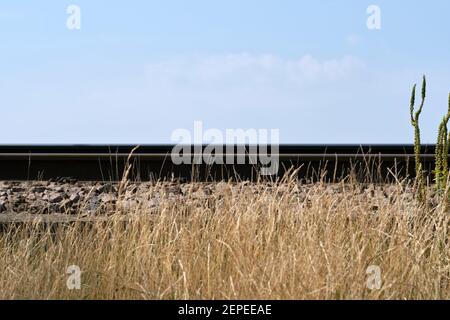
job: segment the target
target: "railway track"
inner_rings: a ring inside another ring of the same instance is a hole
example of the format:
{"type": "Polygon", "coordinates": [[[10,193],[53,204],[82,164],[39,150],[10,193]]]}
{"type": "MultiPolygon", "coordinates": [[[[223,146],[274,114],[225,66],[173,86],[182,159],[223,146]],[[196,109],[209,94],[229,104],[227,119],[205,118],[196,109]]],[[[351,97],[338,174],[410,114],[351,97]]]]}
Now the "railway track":
{"type": "MultiPolygon", "coordinates": [[[[174,146],[166,145],[129,146],[125,145],[106,146],[82,145],[36,145],[32,146],[18,145],[0,146],[0,180],[18,181],[37,180],[56,180],[73,179],[81,181],[117,181],[123,178],[127,168],[129,168],[127,178],[139,181],[177,179],[181,181],[211,181],[235,179],[259,180],[261,169],[265,165],[259,162],[259,157],[263,152],[253,146],[219,146],[214,155],[219,158],[231,160],[223,164],[189,163],[175,164],[170,156],[174,146]],[[244,159],[244,163],[238,163],[238,159],[244,159]],[[251,163],[252,158],[258,161],[251,163]]],[[[347,176],[353,172],[358,179],[368,181],[390,180],[394,175],[398,178],[414,177],[414,149],[412,145],[281,145],[277,148],[269,146],[267,154],[280,165],[274,177],[280,177],[289,169],[296,168],[301,179],[325,179],[329,181],[337,181],[347,176]]],[[[435,147],[431,145],[423,145],[421,153],[421,159],[426,173],[430,176],[433,169],[435,147]]],[[[183,155],[192,162],[204,155],[206,146],[187,146],[183,155]]]]}
{"type": "MultiPolygon", "coordinates": [[[[0,181],[3,185],[0,198],[0,232],[5,225],[35,223],[41,225],[76,223],[84,223],[88,224],[109,219],[105,216],[91,215],[84,217],[73,215],[71,210],[82,204],[95,207],[106,201],[112,201],[115,195],[111,182],[120,181],[125,175],[129,180],[140,181],[165,180],[185,182],[193,181],[254,180],[261,178],[262,163],[251,163],[251,159],[260,160],[259,156],[265,151],[251,146],[243,146],[231,148],[218,148],[225,152],[213,154],[220,158],[232,160],[233,164],[175,163],[170,156],[174,146],[166,145],[140,146],[79,146],[0,146],[0,181]],[[238,157],[243,162],[238,164],[238,157]]],[[[275,179],[284,175],[287,170],[297,169],[296,173],[300,179],[309,182],[320,180],[330,182],[336,182],[351,176],[362,182],[371,182],[384,183],[414,176],[414,148],[410,145],[283,145],[269,149],[267,153],[278,161],[279,168],[275,176],[263,177],[263,179],[275,179]]],[[[431,174],[434,167],[435,146],[429,145],[422,148],[421,159],[425,172],[432,178],[431,174]]],[[[204,155],[206,146],[187,146],[183,155],[192,162],[199,158],[199,154],[204,155]]]]}

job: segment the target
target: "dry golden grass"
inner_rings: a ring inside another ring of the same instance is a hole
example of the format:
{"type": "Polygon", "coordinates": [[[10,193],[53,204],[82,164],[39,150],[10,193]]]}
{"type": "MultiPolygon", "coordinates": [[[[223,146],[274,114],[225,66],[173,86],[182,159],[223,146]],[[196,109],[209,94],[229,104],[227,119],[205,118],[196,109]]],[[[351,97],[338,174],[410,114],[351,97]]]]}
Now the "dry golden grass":
{"type": "Polygon", "coordinates": [[[7,226],[0,232],[0,299],[32,298],[43,299],[291,299],[450,299],[450,253],[449,234],[450,213],[439,204],[427,209],[415,203],[410,186],[402,183],[384,186],[362,185],[355,183],[301,185],[296,182],[286,180],[277,184],[261,183],[224,183],[207,185],[193,184],[184,195],[176,196],[165,191],[164,183],[157,183],[147,189],[148,198],[160,193],[158,207],[147,207],[145,201],[135,208],[121,208],[120,202],[108,221],[91,224],[78,223],[47,228],[40,225],[7,226]],[[78,265],[82,270],[80,290],[69,290],[66,285],[68,277],[66,270],[69,265],[78,265]],[[367,268],[372,265],[380,266],[382,285],[380,289],[370,290],[367,286],[367,268]]]}

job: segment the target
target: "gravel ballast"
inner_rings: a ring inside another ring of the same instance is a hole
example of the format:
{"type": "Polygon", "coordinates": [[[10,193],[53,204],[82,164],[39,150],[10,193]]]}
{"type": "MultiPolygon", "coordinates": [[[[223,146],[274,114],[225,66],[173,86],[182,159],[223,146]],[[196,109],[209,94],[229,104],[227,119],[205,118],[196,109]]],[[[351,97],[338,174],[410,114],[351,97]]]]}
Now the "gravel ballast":
{"type": "Polygon", "coordinates": [[[362,204],[370,210],[377,211],[380,206],[386,205],[400,195],[408,202],[413,201],[412,190],[405,190],[399,194],[397,185],[391,185],[377,186],[373,185],[319,184],[291,184],[287,185],[263,184],[256,184],[247,182],[233,183],[185,183],[167,182],[155,183],[147,182],[139,183],[131,182],[124,184],[101,182],[61,181],[63,182],[46,181],[16,182],[0,181],[0,215],[23,214],[88,214],[113,213],[117,207],[127,211],[136,211],[140,209],[157,209],[163,204],[175,205],[179,203],[189,201],[199,206],[218,206],[223,199],[230,198],[226,195],[235,195],[247,193],[259,193],[264,192],[283,201],[281,196],[287,187],[297,199],[299,204],[308,205],[309,199],[318,194],[325,193],[337,194],[340,198],[349,197],[360,197],[362,204]]]}

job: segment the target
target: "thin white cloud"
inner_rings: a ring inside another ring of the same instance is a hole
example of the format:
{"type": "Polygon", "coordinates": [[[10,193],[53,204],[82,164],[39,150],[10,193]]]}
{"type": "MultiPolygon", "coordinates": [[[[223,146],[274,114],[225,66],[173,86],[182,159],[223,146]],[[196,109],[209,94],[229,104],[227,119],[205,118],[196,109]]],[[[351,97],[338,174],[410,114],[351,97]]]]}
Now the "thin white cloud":
{"type": "Polygon", "coordinates": [[[351,34],[346,37],[346,42],[352,46],[355,46],[361,43],[363,40],[362,36],[355,34],[351,34]]]}
{"type": "Polygon", "coordinates": [[[23,18],[23,14],[17,11],[14,11],[0,10],[0,22],[3,20],[7,21],[12,20],[16,20],[20,18],[23,18]]]}
{"type": "Polygon", "coordinates": [[[360,60],[351,56],[321,61],[310,55],[306,55],[297,59],[284,59],[270,54],[256,55],[244,53],[240,54],[233,54],[203,57],[197,57],[174,59],[152,64],[147,67],[147,77],[152,84],[157,83],[176,86],[205,85],[209,87],[213,85],[233,86],[268,85],[277,85],[281,84],[300,85],[338,81],[351,77],[363,71],[366,65],[360,60]]]}

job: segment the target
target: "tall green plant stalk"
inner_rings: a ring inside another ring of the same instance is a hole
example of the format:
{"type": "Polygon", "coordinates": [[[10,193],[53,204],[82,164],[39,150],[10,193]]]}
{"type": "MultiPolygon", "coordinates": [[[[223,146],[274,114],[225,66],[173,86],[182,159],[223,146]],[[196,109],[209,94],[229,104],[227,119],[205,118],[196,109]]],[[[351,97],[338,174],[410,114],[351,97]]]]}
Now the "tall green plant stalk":
{"type": "Polygon", "coordinates": [[[450,95],[449,93],[448,106],[448,110],[446,115],[443,119],[439,127],[437,143],[436,144],[435,169],[435,177],[436,189],[438,192],[442,192],[446,190],[449,172],[448,165],[448,158],[450,141],[450,137],[448,133],[448,123],[450,119],[450,95]]]}
{"type": "Polygon", "coordinates": [[[435,183],[436,191],[440,192],[442,185],[441,187],[442,182],[443,170],[442,157],[442,153],[443,147],[442,149],[443,133],[444,129],[443,128],[444,120],[440,123],[439,127],[437,140],[435,150],[435,168],[434,172],[435,176],[435,183]]]}
{"type": "Polygon", "coordinates": [[[418,190],[418,196],[420,201],[425,201],[425,186],[422,167],[422,164],[420,160],[421,146],[421,142],[419,122],[420,116],[425,102],[426,94],[426,78],[424,75],[423,77],[421,95],[422,100],[421,101],[419,108],[415,111],[416,88],[416,84],[413,86],[410,103],[410,109],[411,123],[414,128],[414,142],[415,164],[416,178],[418,190]]]}
{"type": "Polygon", "coordinates": [[[448,101],[448,111],[446,117],[446,132],[445,130],[446,136],[444,148],[445,152],[443,155],[443,160],[444,172],[446,179],[445,178],[445,183],[447,183],[448,179],[449,172],[448,165],[448,157],[450,142],[450,137],[448,134],[448,132],[447,125],[450,119],[450,94],[449,92],[448,101]]]}

